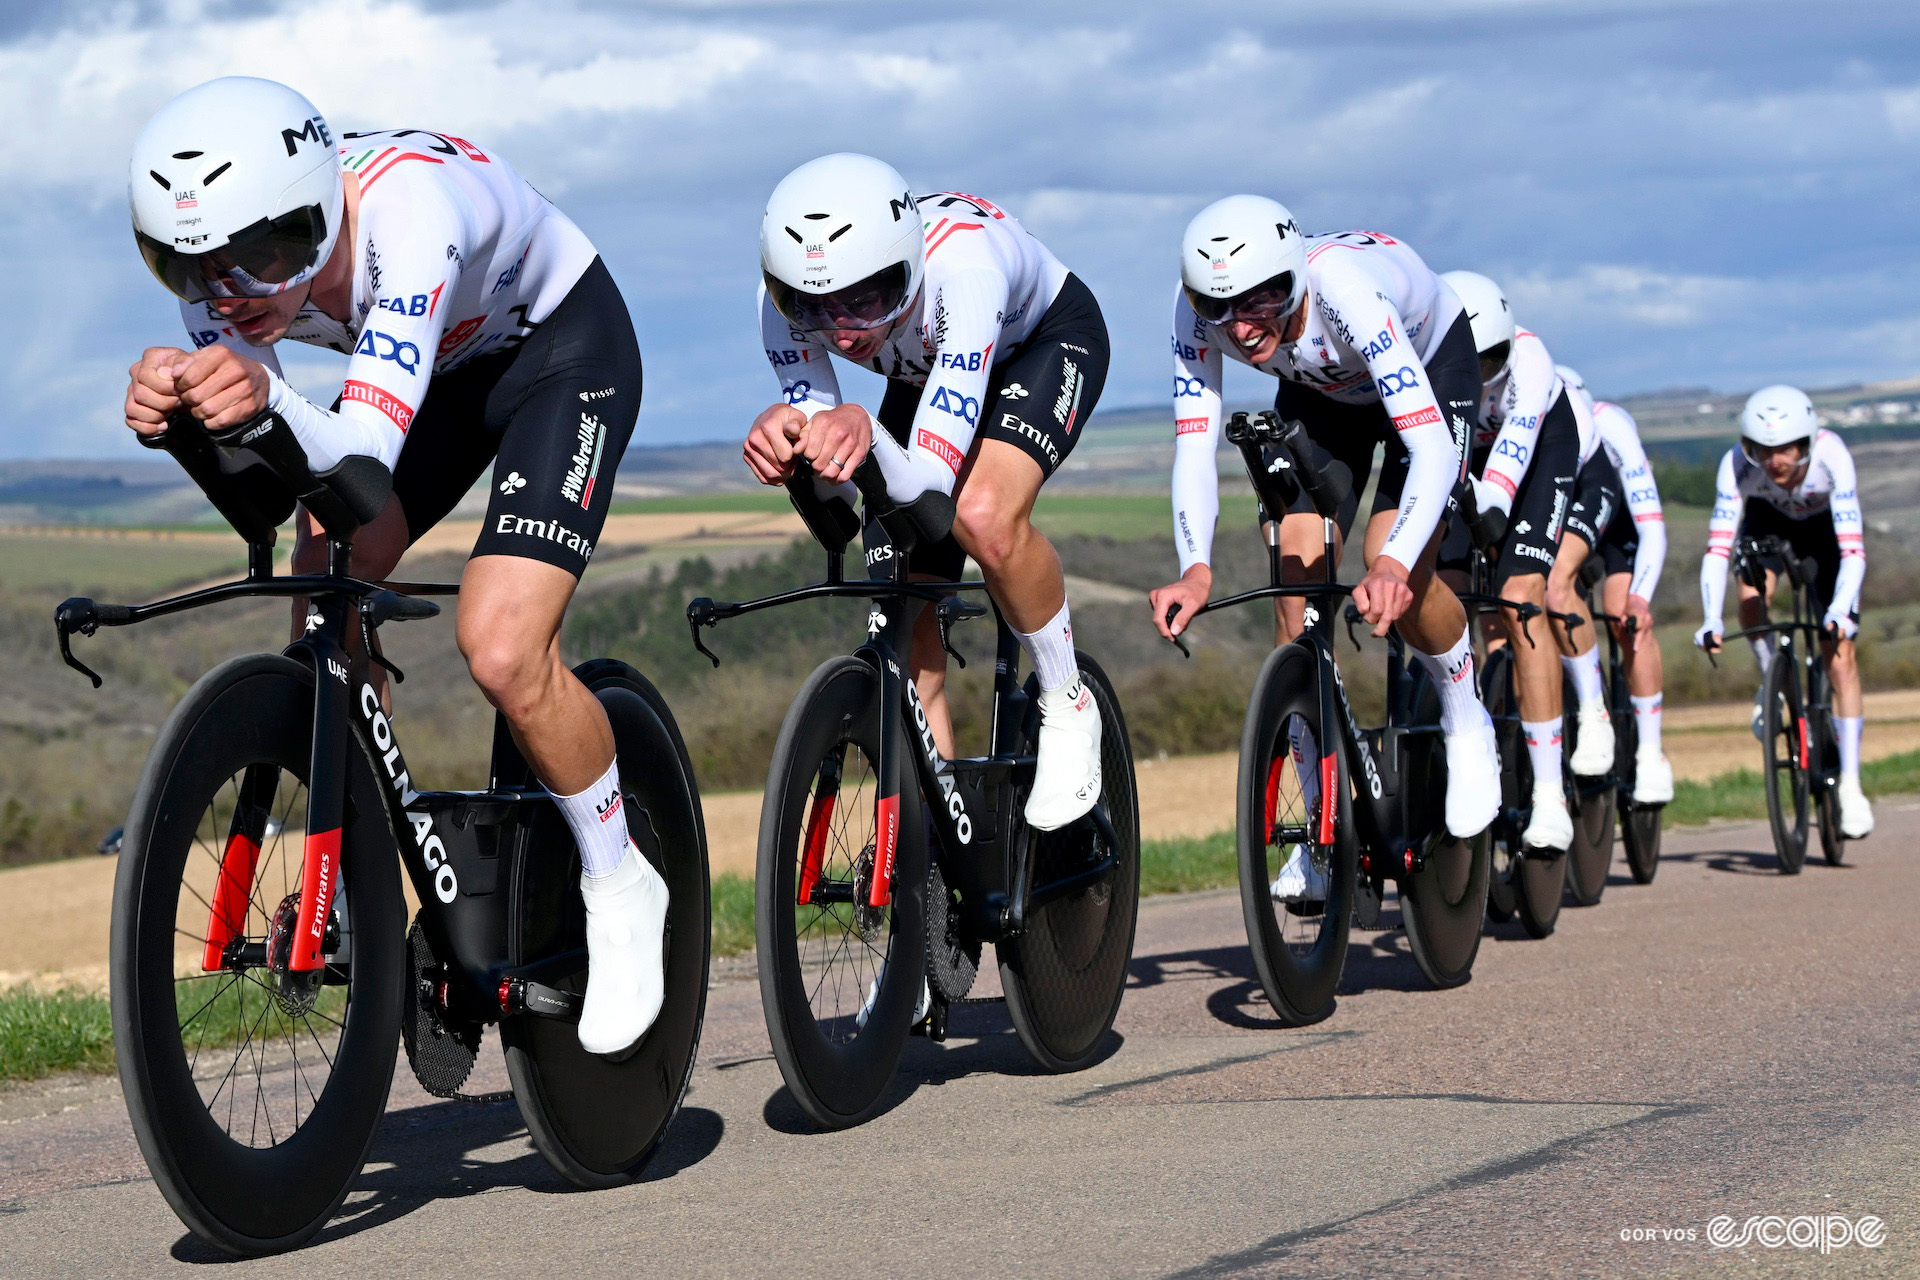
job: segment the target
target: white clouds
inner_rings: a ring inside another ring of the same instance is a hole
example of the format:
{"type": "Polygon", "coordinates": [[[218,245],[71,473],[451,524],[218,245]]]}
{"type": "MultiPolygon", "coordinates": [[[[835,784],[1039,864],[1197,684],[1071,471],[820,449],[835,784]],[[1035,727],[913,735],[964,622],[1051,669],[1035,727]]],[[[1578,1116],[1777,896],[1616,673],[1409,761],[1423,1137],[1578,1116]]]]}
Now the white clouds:
{"type": "Polygon", "coordinates": [[[1567,276],[1524,274],[1503,283],[1523,324],[1551,331],[1555,321],[1611,324],[1626,332],[1638,328],[1673,329],[1697,326],[1756,300],[1757,283],[1734,278],[1664,272],[1623,265],[1590,264],[1567,276]]]}

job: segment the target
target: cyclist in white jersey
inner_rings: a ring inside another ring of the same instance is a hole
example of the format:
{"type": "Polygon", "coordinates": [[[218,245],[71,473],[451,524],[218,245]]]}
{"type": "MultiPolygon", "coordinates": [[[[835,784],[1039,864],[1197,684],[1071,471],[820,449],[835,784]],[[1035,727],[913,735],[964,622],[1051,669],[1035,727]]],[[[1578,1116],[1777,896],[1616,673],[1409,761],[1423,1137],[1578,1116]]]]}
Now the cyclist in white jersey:
{"type": "MultiPolygon", "coordinates": [[[[1103,388],[1110,354],[1106,326],[1091,291],[1014,219],[987,199],[958,193],[913,194],[897,170],[871,157],[841,153],[810,161],[783,179],[770,197],[762,228],[761,337],[784,397],[757,418],[743,449],[750,468],[764,484],[784,483],[804,457],[819,482],[854,500],[850,476],[871,450],[895,500],[905,502],[933,488],[953,495],[957,511],[952,535],[937,546],[916,548],[909,565],[920,580],[955,580],[970,554],[1032,663],[1040,685],[1041,728],[1026,820],[1040,831],[1059,828],[1087,813],[1100,797],[1100,718],[1077,670],[1063,573],[1056,552],[1029,520],[1039,489],[1077,443],[1103,388]],[[877,414],[844,400],[832,365],[836,356],[884,376],[888,384],[877,414]]],[[[910,657],[915,684],[942,756],[956,754],[945,696],[946,659],[930,607],[916,621],[910,657]]]]}
{"type": "MultiPolygon", "coordinates": [[[[1379,444],[1386,445],[1385,461],[1365,536],[1366,574],[1351,598],[1380,637],[1394,625],[1440,691],[1448,767],[1446,822],[1451,833],[1467,839],[1484,829],[1498,810],[1498,764],[1492,722],[1477,696],[1465,612],[1449,587],[1432,576],[1433,561],[1451,490],[1462,476],[1462,449],[1473,425],[1479,387],[1470,335],[1452,291],[1399,239],[1370,231],[1305,236],[1282,204],[1245,194],[1216,202],[1192,219],[1181,244],[1182,281],[1173,308],[1175,451],[1172,478],[1175,541],[1182,577],[1150,594],[1153,623],[1168,638],[1180,633],[1211,594],[1210,551],[1219,508],[1216,456],[1222,432],[1223,356],[1279,378],[1275,410],[1303,422],[1324,465],[1347,467],[1354,483],[1337,521],[1342,540],[1348,535],[1379,444]]],[[[1319,578],[1324,548],[1322,522],[1304,496],[1278,522],[1284,576],[1293,582],[1319,578]]],[[[1297,850],[1273,885],[1277,898],[1314,898],[1322,893],[1310,860],[1297,850]]],[[[1287,643],[1304,627],[1304,603],[1286,599],[1277,613],[1277,643],[1287,643]]],[[[1313,744],[1294,743],[1295,751],[1317,756],[1313,744]]]]}
{"type": "MultiPolygon", "coordinates": [[[[1704,621],[1694,640],[1710,652],[1718,652],[1725,629],[1723,613],[1726,579],[1736,536],[1780,536],[1798,557],[1814,557],[1819,568],[1812,592],[1816,608],[1823,610],[1823,652],[1827,657],[1841,762],[1841,826],[1848,838],[1862,838],[1874,828],[1873,811],[1859,781],[1863,702],[1855,647],[1866,562],[1856,472],[1849,450],[1837,435],[1819,428],[1811,400],[1795,387],[1773,386],[1754,392],[1741,412],[1741,442],[1722,457],[1716,477],[1716,497],[1700,576],[1704,621]]],[[[1739,606],[1742,629],[1765,624],[1776,575],[1769,570],[1764,595],[1742,580],[1739,606]]],[[[1773,657],[1769,640],[1755,636],[1749,639],[1762,679],[1773,657]]]]}
{"type": "MultiPolygon", "coordinates": [[[[582,856],[591,974],[578,1036],[589,1051],[617,1054],[637,1042],[660,1009],[666,885],[629,839],[606,712],[559,658],[559,625],[606,517],[614,473],[635,424],[641,393],[640,354],[624,301],[586,236],[500,158],[461,138],[412,129],[334,138],[320,113],[299,93],[269,81],[234,76],[195,87],[160,110],[136,141],[129,178],[136,237],[151,270],[177,296],[196,351],[151,347],[132,369],[125,419],[141,435],[162,434],[169,414],[184,408],[214,430],[242,424],[270,408],[288,423],[318,473],[353,455],[377,458],[393,471],[392,499],[356,537],[351,568],[359,578],[385,579],[409,544],[446,516],[490,464],[497,484],[461,585],[457,638],[475,682],[507,719],[517,744],[566,817],[582,856]],[[286,339],[349,353],[342,398],[330,409],[309,401],[282,379],[274,345],[286,339]]],[[[324,570],[325,546],[316,524],[299,519],[293,563],[300,571],[324,570]]]]}
{"type": "MultiPolygon", "coordinates": [[[[1483,387],[1480,426],[1470,458],[1478,506],[1506,525],[1499,553],[1492,566],[1492,586],[1501,597],[1580,616],[1586,611],[1577,598],[1550,597],[1548,582],[1582,453],[1593,434],[1585,406],[1566,393],[1547,348],[1538,336],[1517,326],[1503,292],[1495,282],[1477,273],[1453,270],[1444,277],[1461,298],[1473,330],[1483,387]]],[[[1534,778],[1531,818],[1521,840],[1529,847],[1564,851],[1574,833],[1563,790],[1563,716],[1561,674],[1554,646],[1512,611],[1502,609],[1497,617],[1512,650],[1523,727],[1534,778]]],[[[1472,547],[1464,521],[1455,520],[1440,553],[1439,567],[1458,586],[1464,585],[1472,547]]]]}
{"type": "MultiPolygon", "coordinates": [[[[1637,730],[1634,800],[1642,804],[1664,804],[1673,798],[1672,772],[1661,745],[1663,671],[1659,646],[1654,635],[1650,603],[1662,569],[1666,547],[1664,516],[1657,487],[1633,418],[1617,405],[1593,401],[1580,374],[1564,365],[1557,370],[1575,400],[1589,409],[1594,428],[1592,449],[1582,463],[1548,587],[1550,600],[1580,599],[1576,583],[1589,556],[1601,556],[1603,612],[1635,623],[1630,641],[1623,621],[1610,624],[1623,650],[1622,662],[1637,730]]],[[[1565,632],[1560,661],[1576,693],[1582,733],[1571,762],[1577,775],[1599,776],[1612,768],[1613,734],[1605,733],[1603,746],[1589,752],[1587,726],[1604,718],[1610,724],[1596,634],[1589,625],[1565,632]]]]}

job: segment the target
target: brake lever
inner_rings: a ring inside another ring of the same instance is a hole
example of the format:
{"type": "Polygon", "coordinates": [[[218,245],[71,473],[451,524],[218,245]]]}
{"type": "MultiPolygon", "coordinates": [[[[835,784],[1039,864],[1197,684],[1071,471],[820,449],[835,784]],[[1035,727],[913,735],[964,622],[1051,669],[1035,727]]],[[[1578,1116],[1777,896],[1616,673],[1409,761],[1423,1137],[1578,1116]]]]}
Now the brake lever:
{"type": "Polygon", "coordinates": [[[98,625],[94,602],[83,598],[70,598],[55,609],[55,621],[60,653],[65,664],[89,678],[95,690],[103,685],[102,677],[72,654],[70,636],[74,629],[87,636],[93,635],[98,625]]]}
{"type": "MultiPolygon", "coordinates": [[[[1191,653],[1190,649],[1181,635],[1176,633],[1170,635],[1171,641],[1187,659],[1191,659],[1191,653]]],[[[1172,622],[1179,611],[1179,605],[1170,605],[1163,619],[1171,629],[1172,622]]]]}
{"type": "Polygon", "coordinates": [[[401,670],[381,653],[375,643],[375,636],[370,619],[373,597],[362,598],[357,611],[364,650],[372,661],[387,671],[397,683],[404,683],[406,678],[401,670]]]}
{"type": "Polygon", "coordinates": [[[687,608],[687,614],[693,646],[717,668],[721,665],[721,659],[704,644],[701,634],[702,628],[715,625],[715,604],[711,598],[701,597],[690,602],[687,608]]]}
{"type": "Polygon", "coordinates": [[[1522,633],[1530,648],[1538,648],[1531,634],[1529,624],[1530,620],[1544,612],[1540,607],[1527,602],[1503,602],[1514,610],[1516,618],[1520,625],[1522,633]]]}
{"type": "Polygon", "coordinates": [[[1362,650],[1363,645],[1355,634],[1355,628],[1365,620],[1357,608],[1349,602],[1344,611],[1344,621],[1349,639],[1356,651],[1362,650]]]}

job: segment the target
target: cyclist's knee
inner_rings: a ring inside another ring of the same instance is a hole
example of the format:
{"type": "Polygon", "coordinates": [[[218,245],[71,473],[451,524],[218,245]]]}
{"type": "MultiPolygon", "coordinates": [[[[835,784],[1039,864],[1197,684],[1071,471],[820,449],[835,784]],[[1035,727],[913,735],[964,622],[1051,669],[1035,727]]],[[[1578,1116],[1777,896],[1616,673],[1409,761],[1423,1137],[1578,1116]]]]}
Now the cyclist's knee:
{"type": "Polygon", "coordinates": [[[493,706],[502,711],[512,722],[542,698],[556,661],[550,645],[491,628],[462,629],[458,640],[472,679],[493,706]]]}
{"type": "Polygon", "coordinates": [[[1016,510],[1011,510],[992,493],[979,494],[970,489],[963,489],[956,501],[954,533],[961,546],[988,572],[996,571],[1011,560],[1032,532],[1031,526],[1023,514],[1016,510]]]}

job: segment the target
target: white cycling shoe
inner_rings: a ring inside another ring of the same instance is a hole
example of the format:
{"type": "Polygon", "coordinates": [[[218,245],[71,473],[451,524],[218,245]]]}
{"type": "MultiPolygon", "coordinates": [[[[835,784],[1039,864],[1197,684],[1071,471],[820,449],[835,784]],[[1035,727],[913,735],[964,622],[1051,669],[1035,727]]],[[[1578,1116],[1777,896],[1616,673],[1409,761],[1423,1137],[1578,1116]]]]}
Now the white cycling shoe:
{"type": "Polygon", "coordinates": [[[1041,718],[1034,783],[1025,807],[1025,819],[1034,830],[1049,831],[1061,828],[1085,815],[1100,798],[1102,780],[1100,763],[1102,724],[1094,695],[1081,679],[1062,689],[1039,694],[1041,718]]]}
{"type": "Polygon", "coordinates": [[[1270,886],[1271,897],[1278,902],[1324,902],[1327,897],[1329,878],[1313,861],[1306,844],[1292,844],[1290,858],[1270,886]]]}
{"type": "MultiPolygon", "coordinates": [[[[877,998],[879,979],[875,978],[870,984],[869,990],[861,1008],[855,1016],[856,1027],[863,1030],[871,1017],[877,998]]],[[[931,995],[929,983],[923,978],[922,992],[911,1025],[917,1025],[927,1017],[931,1007],[931,995]]]]}
{"type": "Polygon", "coordinates": [[[1446,824],[1449,834],[1458,839],[1471,839],[1487,828],[1498,814],[1501,794],[1500,764],[1494,729],[1490,719],[1475,729],[1444,736],[1448,775],[1446,793],[1446,824]]]}
{"type": "Polygon", "coordinates": [[[1764,721],[1765,691],[1763,686],[1754,696],[1751,721],[1752,733],[1756,741],[1765,742],[1764,721]]]}
{"type": "Polygon", "coordinates": [[[1839,787],[1839,797],[1842,832],[1847,839],[1861,839],[1871,834],[1875,824],[1871,803],[1865,795],[1857,779],[1842,777],[1839,787]]]}
{"type": "Polygon", "coordinates": [[[1570,766],[1576,775],[1582,777],[1602,777],[1612,771],[1615,757],[1615,736],[1611,718],[1605,703],[1597,701],[1579,707],[1577,714],[1577,745],[1570,758],[1570,766]]]}
{"type": "Polygon", "coordinates": [[[1522,835],[1523,845],[1530,848],[1564,852],[1570,847],[1573,836],[1573,828],[1559,778],[1535,781],[1531,820],[1522,835]]]}
{"type": "Polygon", "coordinates": [[[1671,765],[1663,752],[1652,752],[1642,749],[1636,753],[1635,776],[1633,799],[1637,805],[1657,805],[1671,802],[1674,795],[1674,778],[1671,765]]]}
{"type": "Polygon", "coordinates": [[[664,996],[664,923],[670,895],[664,881],[629,839],[627,855],[611,875],[595,878],[582,876],[589,961],[589,979],[577,1035],[583,1048],[594,1054],[619,1056],[633,1048],[658,1016],[664,996]]]}

